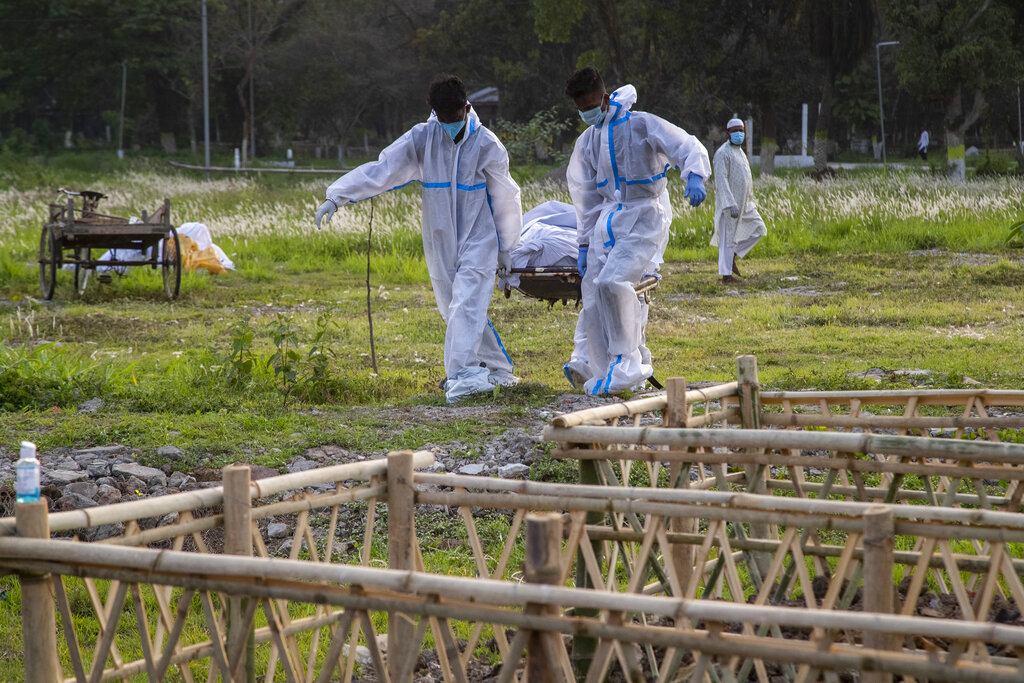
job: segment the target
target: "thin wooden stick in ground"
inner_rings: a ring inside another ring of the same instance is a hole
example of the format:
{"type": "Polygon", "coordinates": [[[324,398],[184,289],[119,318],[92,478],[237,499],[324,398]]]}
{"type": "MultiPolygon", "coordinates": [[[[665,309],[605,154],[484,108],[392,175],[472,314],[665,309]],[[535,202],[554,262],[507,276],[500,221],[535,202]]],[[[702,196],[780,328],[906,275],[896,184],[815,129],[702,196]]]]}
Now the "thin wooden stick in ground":
{"type": "Polygon", "coordinates": [[[376,359],[371,304],[370,265],[370,259],[372,244],[372,229],[374,209],[373,199],[371,197],[370,204],[370,213],[368,231],[367,254],[366,286],[367,296],[367,311],[369,326],[369,335],[372,367],[374,374],[378,373],[377,363],[376,359]]]}

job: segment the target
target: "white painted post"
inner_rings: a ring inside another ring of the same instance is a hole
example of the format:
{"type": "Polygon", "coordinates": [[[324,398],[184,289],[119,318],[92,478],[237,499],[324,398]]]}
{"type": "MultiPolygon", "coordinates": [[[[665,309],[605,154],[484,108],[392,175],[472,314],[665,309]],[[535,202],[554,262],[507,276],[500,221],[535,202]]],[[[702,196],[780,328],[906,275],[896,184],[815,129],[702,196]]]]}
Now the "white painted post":
{"type": "Polygon", "coordinates": [[[752,117],[748,117],[746,127],[746,139],[748,162],[749,164],[753,157],[754,121],[752,117]]]}
{"type": "Polygon", "coordinates": [[[801,156],[807,156],[808,152],[808,104],[804,103],[802,106],[801,143],[801,156]]]}

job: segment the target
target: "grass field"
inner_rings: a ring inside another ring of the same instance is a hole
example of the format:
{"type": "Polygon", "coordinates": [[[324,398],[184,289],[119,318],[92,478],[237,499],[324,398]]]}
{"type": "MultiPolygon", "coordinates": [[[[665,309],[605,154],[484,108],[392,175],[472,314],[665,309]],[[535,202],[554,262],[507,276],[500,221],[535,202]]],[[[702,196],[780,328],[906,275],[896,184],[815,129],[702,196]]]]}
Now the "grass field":
{"type": "MultiPolygon", "coordinates": [[[[330,179],[263,177],[203,180],[154,162],[131,160],[124,169],[111,160],[78,155],[44,161],[0,163],[0,376],[0,452],[12,458],[20,439],[30,438],[47,449],[121,443],[135,448],[146,464],[160,465],[155,448],[173,444],[186,452],[179,469],[243,461],[278,467],[308,448],[330,443],[364,454],[431,444],[479,444],[531,418],[527,409],[553,405],[569,389],[560,369],[570,353],[576,310],[496,293],[490,313],[525,383],[467,401],[474,410],[445,412],[441,380],[444,330],[430,289],[419,236],[419,194],[411,188],[374,199],[370,291],[379,373],[372,372],[367,318],[366,253],[371,204],[340,210],[327,229],[316,232],[310,219],[330,179]],[[165,301],[158,272],[137,269],[107,285],[93,283],[80,298],[63,272],[53,302],[40,301],[37,260],[40,227],[58,186],[105,191],[104,211],[135,216],[170,197],[173,222],[205,222],[239,268],[228,275],[185,274],[178,301],[165,301]],[[83,409],[89,399],[102,399],[99,410],[83,409]],[[441,412],[448,420],[415,418],[441,412]]],[[[675,216],[662,285],[655,294],[647,336],[659,376],[722,381],[734,378],[736,354],[757,354],[762,384],[768,388],[895,388],[910,382],[946,388],[978,383],[999,388],[1024,388],[1020,341],[1024,325],[1024,267],[1020,251],[1003,245],[1010,226],[1024,218],[1024,180],[976,180],[956,187],[921,170],[883,175],[878,171],[849,173],[820,184],[797,174],[757,181],[756,192],[770,233],[741,266],[747,279],[739,288],[718,283],[715,250],[709,247],[714,197],[696,210],[686,205],[678,178],[671,185],[675,216]],[[915,376],[890,372],[909,368],[929,371],[915,376]]],[[[0,611],[0,633],[5,634],[0,680],[19,680],[22,671],[18,583],[7,579],[9,609],[0,611]]],[[[556,184],[539,180],[545,169],[519,169],[524,208],[568,194],[556,184]]],[[[432,570],[458,575],[471,560],[466,553],[427,553],[432,570]]],[[[564,464],[541,459],[530,476],[571,479],[564,464]]],[[[423,519],[435,541],[453,534],[450,519],[423,519]]],[[[79,632],[96,631],[95,621],[83,618],[79,632]]]]}
{"type": "MultiPolygon", "coordinates": [[[[6,164],[0,178],[0,300],[0,447],[11,453],[21,438],[34,438],[42,448],[119,442],[145,450],[173,443],[195,460],[217,464],[239,459],[275,465],[321,442],[374,451],[485,436],[515,423],[524,405],[540,405],[569,390],[560,370],[570,351],[575,310],[496,292],[491,313],[525,384],[470,403],[495,407],[488,418],[396,426],[385,407],[406,404],[441,405],[443,325],[434,307],[419,237],[419,194],[412,187],[373,200],[371,299],[379,374],[372,373],[366,309],[366,255],[370,202],[341,210],[326,230],[315,231],[310,220],[330,178],[257,177],[204,180],[141,159],[123,168],[81,155],[50,160],[6,164]],[[36,258],[40,228],[57,186],[98,189],[110,195],[102,208],[119,215],[138,215],[171,197],[173,222],[201,221],[239,266],[230,275],[185,274],[178,301],[164,301],[158,272],[136,269],[109,285],[92,284],[81,298],[74,292],[70,273],[60,273],[54,302],[40,302],[36,258]],[[76,409],[92,397],[104,401],[96,413],[76,409]]],[[[1024,386],[1020,361],[1024,278],[1020,252],[1002,244],[1011,224],[1024,217],[1024,180],[976,180],[957,187],[922,171],[891,173],[857,171],[822,184],[798,175],[758,180],[756,191],[770,233],[742,265],[747,281],[738,289],[717,282],[714,249],[710,247],[714,193],[698,210],[688,207],[677,178],[671,188],[676,215],[661,287],[656,293],[648,333],[659,377],[682,375],[691,380],[726,380],[733,376],[735,354],[756,353],[766,387],[852,388],[868,382],[856,372],[918,368],[932,371],[920,382],[957,387],[967,380],[1010,389],[1024,386]]],[[[521,169],[524,209],[551,198],[568,199],[563,187],[538,179],[539,169],[521,169]]],[[[901,381],[887,375],[883,387],[901,381]]]]}

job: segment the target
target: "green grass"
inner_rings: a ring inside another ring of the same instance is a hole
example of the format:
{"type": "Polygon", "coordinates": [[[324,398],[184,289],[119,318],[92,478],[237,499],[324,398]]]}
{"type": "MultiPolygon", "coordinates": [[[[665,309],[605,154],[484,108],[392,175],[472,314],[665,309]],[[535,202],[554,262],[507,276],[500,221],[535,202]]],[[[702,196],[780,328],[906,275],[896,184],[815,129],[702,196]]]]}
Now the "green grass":
{"type": "MultiPolygon", "coordinates": [[[[160,465],[155,449],[172,443],[186,452],[178,468],[217,467],[237,460],[277,467],[312,447],[331,443],[359,453],[457,443],[467,458],[481,454],[480,445],[568,390],[560,369],[569,355],[576,311],[496,293],[490,312],[525,384],[468,400],[464,412],[447,412],[441,391],[444,327],[434,305],[420,240],[419,196],[413,187],[373,200],[371,296],[378,373],[371,367],[365,266],[370,203],[344,208],[324,230],[314,231],[311,216],[330,178],[218,178],[207,185],[198,174],[170,172],[160,160],[133,158],[123,164],[99,155],[64,154],[45,160],[4,159],[0,169],[0,309],[0,450],[11,455],[20,439],[34,439],[42,450],[119,443],[138,449],[147,464],[160,465]],[[36,256],[40,228],[57,186],[104,190],[109,213],[135,216],[171,197],[173,222],[202,221],[239,267],[229,275],[184,274],[180,299],[165,302],[158,273],[140,269],[78,297],[62,272],[54,303],[39,302],[36,256]],[[287,382],[274,371],[274,328],[290,331],[297,379],[287,382]],[[90,398],[103,398],[103,409],[89,414],[77,408],[90,398]]],[[[747,279],[739,289],[720,286],[712,247],[713,192],[702,208],[687,207],[677,178],[671,186],[676,218],[647,332],[659,376],[722,381],[734,379],[736,354],[757,354],[762,387],[852,389],[870,385],[851,374],[871,368],[931,370],[923,382],[936,387],[963,387],[966,377],[997,388],[1024,388],[1019,344],[1024,326],[1022,254],[1003,243],[1010,227],[1024,218],[1024,181],[979,179],[958,187],[919,172],[855,172],[818,184],[797,173],[758,181],[755,190],[770,233],[741,266],[747,279]]],[[[448,514],[419,517],[418,532],[425,548],[446,547],[424,557],[431,571],[457,575],[475,572],[462,522],[448,514]]],[[[21,678],[17,583],[7,579],[9,607],[0,618],[7,656],[0,657],[0,681],[21,678]]],[[[551,198],[568,199],[564,190],[537,180],[545,169],[518,169],[525,209],[551,198]]],[[[575,481],[579,464],[542,454],[529,475],[539,481],[575,481]]],[[[477,523],[486,551],[496,556],[508,523],[498,513],[477,523]]],[[[506,577],[519,570],[522,548],[517,546],[506,577]]],[[[345,559],[357,558],[363,536],[357,534],[345,559]]],[[[647,484],[645,468],[635,467],[629,480],[647,484]]],[[[871,387],[896,388],[910,380],[888,379],[871,387]]],[[[84,618],[79,633],[95,633],[95,622],[84,618]]],[[[379,562],[386,549],[374,546],[372,556],[379,562]]],[[[87,611],[80,591],[70,597],[87,611]]],[[[377,543],[386,532],[379,516],[377,543]]]]}
{"type": "MultiPolygon", "coordinates": [[[[46,447],[119,441],[145,450],[173,442],[194,458],[248,459],[274,465],[317,443],[340,443],[359,450],[410,447],[420,440],[473,440],[518,419],[523,405],[543,405],[566,389],[560,369],[569,353],[576,311],[523,298],[493,298],[491,315],[527,384],[468,402],[491,409],[487,418],[444,426],[402,425],[383,406],[440,406],[444,327],[434,307],[419,234],[419,195],[412,187],[374,199],[370,293],[379,373],[372,373],[366,305],[366,252],[371,203],[344,208],[322,232],[312,229],[311,214],[330,178],[298,179],[276,175],[203,181],[198,174],[172,172],[158,160],[133,159],[120,166],[99,155],[67,154],[44,161],[14,161],[2,173],[11,188],[0,194],[0,364],[0,447],[10,448],[29,435],[46,447]],[[171,196],[174,221],[201,220],[239,267],[224,277],[186,272],[178,301],[164,301],[158,273],[142,268],[76,296],[67,273],[60,273],[55,302],[38,302],[37,245],[46,205],[59,185],[100,189],[111,195],[104,206],[111,213],[136,216],[171,196]],[[284,322],[293,333],[300,382],[288,384],[273,369],[272,325],[284,322]],[[241,321],[248,321],[250,369],[239,378],[231,361],[241,321]],[[384,425],[351,426],[345,415],[357,405],[378,413],[384,425]],[[106,403],[98,413],[80,414],[76,407],[97,396],[106,403]],[[316,338],[321,315],[328,321],[319,347],[316,338]],[[319,370],[309,360],[323,352],[319,370]]],[[[732,379],[736,354],[756,353],[763,385],[781,388],[855,388],[865,383],[849,374],[872,367],[929,369],[935,386],[960,386],[965,376],[995,387],[1020,388],[1019,341],[1024,310],[1021,256],[1002,241],[1024,211],[1024,183],[1019,180],[980,180],[957,186],[924,174],[856,172],[819,184],[798,173],[759,180],[755,190],[770,233],[741,266],[749,279],[735,292],[717,283],[714,249],[706,245],[712,229],[713,195],[697,210],[687,206],[676,178],[671,186],[676,219],[647,334],[659,375],[709,380],[732,379]]],[[[522,169],[524,208],[566,194],[555,186],[537,181],[539,169],[522,169]]]]}

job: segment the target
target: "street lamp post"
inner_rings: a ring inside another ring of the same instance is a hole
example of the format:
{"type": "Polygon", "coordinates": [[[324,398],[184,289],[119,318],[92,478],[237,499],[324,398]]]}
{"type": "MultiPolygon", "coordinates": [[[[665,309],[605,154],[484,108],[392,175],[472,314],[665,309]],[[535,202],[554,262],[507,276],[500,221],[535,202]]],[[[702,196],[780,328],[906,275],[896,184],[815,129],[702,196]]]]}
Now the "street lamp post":
{"type": "Polygon", "coordinates": [[[208,59],[207,5],[206,0],[202,0],[202,49],[203,71],[203,100],[204,134],[204,157],[206,172],[206,180],[210,181],[210,138],[209,105],[208,59]]]}
{"type": "Polygon", "coordinates": [[[886,144],[885,138],[884,115],[882,89],[880,65],[880,47],[898,45],[900,41],[885,41],[876,43],[876,62],[878,85],[879,111],[881,130],[881,143],[883,163],[883,169],[887,169],[886,144]]]}

